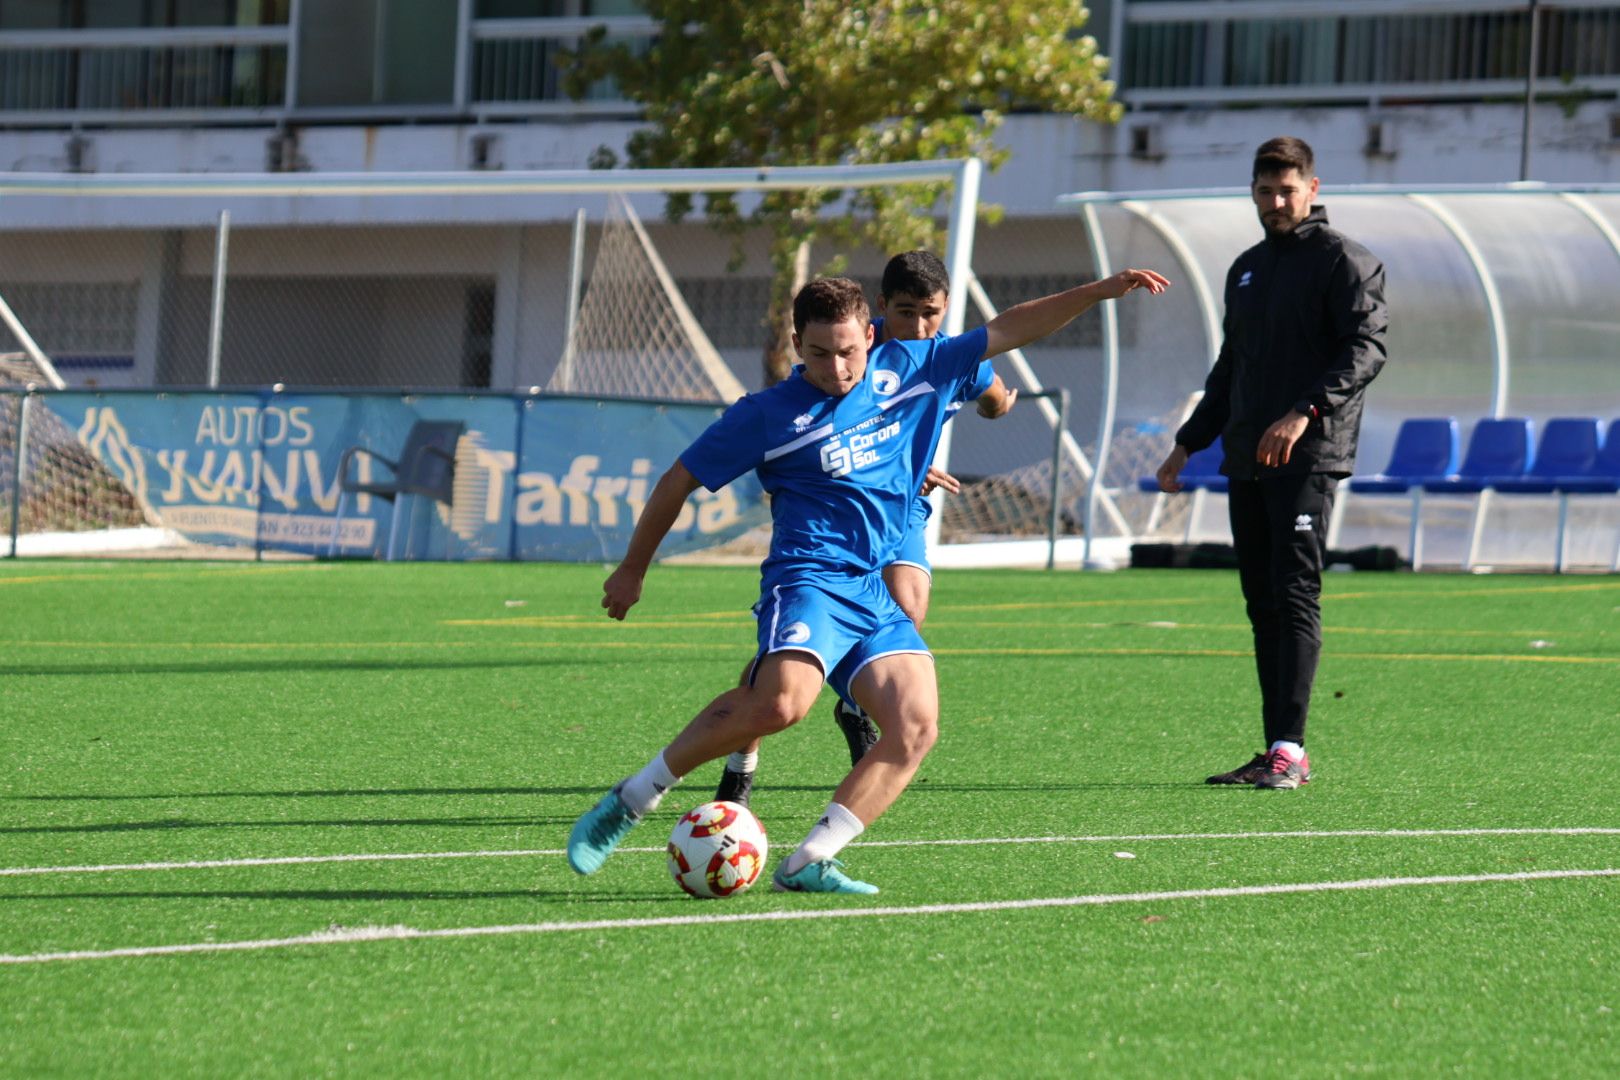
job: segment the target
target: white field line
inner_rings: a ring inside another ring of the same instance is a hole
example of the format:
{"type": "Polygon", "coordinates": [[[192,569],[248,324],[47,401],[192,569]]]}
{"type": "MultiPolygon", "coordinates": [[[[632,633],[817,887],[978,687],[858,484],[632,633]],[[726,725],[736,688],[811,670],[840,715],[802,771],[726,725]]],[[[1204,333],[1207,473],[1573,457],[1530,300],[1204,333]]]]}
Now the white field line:
{"type": "Polygon", "coordinates": [[[391,940],[437,939],[753,923],[765,923],[844,918],[927,916],[1186,900],[1391,889],[1403,887],[1620,877],[1620,868],[1550,870],[1487,874],[1382,878],[1131,893],[1095,894],[1068,897],[907,906],[803,910],[620,919],[582,920],[433,929],[419,929],[405,926],[340,928],[294,937],[10,955],[0,955],[0,965],[6,965],[246,951],[391,940]]]}
{"type": "MultiPolygon", "coordinates": [[[[1620,827],[1529,827],[1525,828],[1418,829],[1381,830],[1366,829],[1307,831],[1174,833],[904,840],[857,842],[849,846],[857,848],[886,848],[1042,844],[1287,839],[1484,837],[1495,836],[1620,836],[1620,827]]],[[[66,874],[85,874],[341,863],[564,856],[564,848],[393,853],[362,853],[66,866],[0,867],[0,877],[66,874]]],[[[622,853],[663,854],[665,847],[620,847],[622,853]]]]}

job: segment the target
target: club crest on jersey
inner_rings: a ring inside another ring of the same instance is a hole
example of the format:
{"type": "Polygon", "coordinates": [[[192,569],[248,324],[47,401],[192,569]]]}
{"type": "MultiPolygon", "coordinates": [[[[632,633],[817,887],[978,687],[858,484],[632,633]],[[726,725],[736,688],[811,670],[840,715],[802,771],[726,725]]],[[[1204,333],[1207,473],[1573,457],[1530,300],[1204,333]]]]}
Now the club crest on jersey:
{"type": "Polygon", "coordinates": [[[784,644],[800,644],[809,640],[811,633],[810,629],[804,622],[795,622],[781,629],[777,635],[778,641],[784,644]]]}
{"type": "Polygon", "coordinates": [[[873,376],[873,391],[879,395],[888,396],[893,394],[900,388],[901,378],[897,372],[886,370],[877,370],[873,376]]]}
{"type": "Polygon", "coordinates": [[[792,424],[795,432],[803,432],[813,421],[813,416],[809,413],[803,413],[793,419],[792,424]]]}

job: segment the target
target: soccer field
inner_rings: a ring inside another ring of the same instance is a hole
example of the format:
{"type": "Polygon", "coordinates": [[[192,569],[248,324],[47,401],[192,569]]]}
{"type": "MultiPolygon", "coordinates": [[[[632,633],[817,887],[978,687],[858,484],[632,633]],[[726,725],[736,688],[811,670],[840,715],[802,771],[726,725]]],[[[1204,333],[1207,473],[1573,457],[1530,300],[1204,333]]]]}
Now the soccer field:
{"type": "MultiPolygon", "coordinates": [[[[719,763],[687,779],[595,877],[574,876],[560,852],[571,821],[733,680],[752,650],[753,569],[655,567],[642,605],[621,625],[599,613],[602,567],[541,565],[3,563],[1,567],[0,1010],[7,1028],[3,1075],[1068,1076],[1385,1075],[1616,1076],[1620,1058],[1620,578],[1331,574],[1324,585],[1325,647],[1310,733],[1315,781],[1295,793],[1206,787],[1201,779],[1260,750],[1252,658],[1234,576],[1217,572],[940,572],[926,635],[939,656],[941,739],[907,795],[843,854],[852,873],[883,888],[871,898],[771,894],[766,883],[731,901],[688,900],[668,878],[662,846],[681,811],[710,797],[719,763]]],[[[772,836],[772,866],[806,831],[849,764],[826,694],[806,722],[765,744],[753,806],[772,836]]]]}

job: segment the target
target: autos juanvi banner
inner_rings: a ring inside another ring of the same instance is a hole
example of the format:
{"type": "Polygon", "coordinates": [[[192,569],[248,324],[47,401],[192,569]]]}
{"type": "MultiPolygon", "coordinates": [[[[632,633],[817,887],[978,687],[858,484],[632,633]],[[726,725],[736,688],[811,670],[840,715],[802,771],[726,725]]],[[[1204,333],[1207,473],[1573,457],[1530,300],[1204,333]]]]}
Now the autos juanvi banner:
{"type": "MultiPolygon", "coordinates": [[[[721,411],[714,406],[485,395],[158,392],[154,393],[55,392],[37,395],[33,406],[45,410],[33,432],[70,432],[145,509],[151,519],[197,543],[380,558],[393,546],[399,557],[422,559],[535,559],[610,562],[622,555],[649,492],[665,468],[721,411]],[[459,423],[449,501],[426,495],[395,500],[356,488],[386,486],[400,478],[392,468],[419,420],[459,423]]],[[[700,490],[688,502],[660,553],[672,554],[720,544],[767,519],[762,490],[750,475],[716,494],[700,490]]]]}

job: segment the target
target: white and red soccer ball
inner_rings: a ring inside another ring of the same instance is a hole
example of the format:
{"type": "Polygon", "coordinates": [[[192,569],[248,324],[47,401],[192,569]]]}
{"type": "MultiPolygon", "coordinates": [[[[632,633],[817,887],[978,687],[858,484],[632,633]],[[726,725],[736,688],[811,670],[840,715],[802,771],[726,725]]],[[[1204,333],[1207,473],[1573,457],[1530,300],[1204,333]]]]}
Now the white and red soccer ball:
{"type": "Polygon", "coordinates": [[[669,869],[677,884],[689,895],[700,898],[723,898],[744,892],[759,879],[765,866],[768,849],[765,829],[749,809],[739,803],[717,801],[701,804],[682,817],[672,833],[667,850],[669,869]]]}

